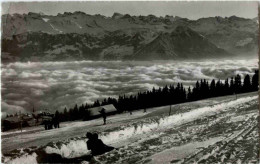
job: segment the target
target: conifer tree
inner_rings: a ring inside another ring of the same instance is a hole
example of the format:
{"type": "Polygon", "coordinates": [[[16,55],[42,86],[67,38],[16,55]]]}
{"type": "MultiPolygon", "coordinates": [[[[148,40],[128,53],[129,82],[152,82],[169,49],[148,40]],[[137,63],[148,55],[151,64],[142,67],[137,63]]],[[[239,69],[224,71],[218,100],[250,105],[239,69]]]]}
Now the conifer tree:
{"type": "Polygon", "coordinates": [[[211,82],[210,87],[210,97],[212,97],[216,95],[216,86],[214,78],[211,82]]]}
{"type": "Polygon", "coordinates": [[[241,91],[242,86],[241,77],[238,73],[237,76],[235,78],[235,89],[236,93],[240,93],[241,91]]]}
{"type": "Polygon", "coordinates": [[[252,87],[253,91],[258,91],[258,87],[259,83],[258,85],[259,81],[259,71],[257,70],[256,69],[255,73],[252,78],[252,87]]]}
{"type": "Polygon", "coordinates": [[[243,90],[243,92],[248,92],[252,90],[251,87],[251,85],[250,76],[247,74],[244,79],[243,90]]]}

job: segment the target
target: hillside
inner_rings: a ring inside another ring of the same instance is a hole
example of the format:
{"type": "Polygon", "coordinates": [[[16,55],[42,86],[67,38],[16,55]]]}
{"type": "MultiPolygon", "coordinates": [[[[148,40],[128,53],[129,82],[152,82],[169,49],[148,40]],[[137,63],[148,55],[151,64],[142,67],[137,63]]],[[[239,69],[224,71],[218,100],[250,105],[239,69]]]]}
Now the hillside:
{"type": "Polygon", "coordinates": [[[2,141],[3,163],[42,163],[51,160],[59,162],[52,153],[56,153],[63,157],[64,161],[77,157],[83,156],[89,153],[86,144],[87,139],[85,136],[86,132],[97,132],[104,143],[116,147],[117,149],[94,158],[101,163],[188,163],[257,163],[258,157],[258,132],[257,123],[258,109],[257,92],[242,94],[236,96],[227,96],[196,101],[172,106],[172,112],[170,117],[169,112],[170,106],[165,106],[154,108],[149,108],[145,114],[143,111],[135,111],[132,115],[125,113],[108,117],[108,125],[102,126],[102,119],[93,120],[85,122],[79,121],[62,123],[61,128],[48,131],[43,131],[44,127],[35,127],[24,129],[22,133],[18,131],[2,133],[2,141]],[[21,137],[24,141],[21,145],[21,137]],[[40,153],[45,151],[45,154],[40,153]]]}
{"type": "Polygon", "coordinates": [[[210,41],[200,34],[196,32],[185,26],[178,26],[173,32],[160,34],[159,36],[150,43],[136,53],[134,58],[141,59],[148,59],[146,58],[155,59],[182,59],[186,59],[215,58],[228,56],[231,57],[233,55],[220,48],[211,43],[210,41]]]}
{"type": "MultiPolygon", "coordinates": [[[[112,17],[107,17],[100,15],[89,15],[82,12],[76,12],[72,13],[67,12],[54,16],[35,13],[6,15],[2,15],[2,37],[2,61],[40,61],[45,60],[49,61],[70,60],[111,60],[134,59],[136,53],[160,40],[164,40],[175,32],[177,27],[182,27],[189,28],[201,35],[213,45],[226,51],[221,50],[229,57],[227,54],[245,55],[256,55],[257,49],[257,38],[258,22],[254,19],[250,19],[240,18],[235,16],[222,18],[223,17],[215,17],[203,18],[196,20],[191,20],[184,18],[169,16],[161,17],[157,17],[153,15],[143,16],[133,16],[126,14],[115,13],[112,17]]],[[[169,55],[172,51],[159,48],[160,53],[155,55],[162,59],[174,56],[174,59],[179,58],[187,58],[183,56],[179,54],[184,54],[188,52],[178,52],[179,55],[169,55]],[[164,54],[161,58],[159,54],[164,54]]],[[[215,55],[215,50],[210,48],[205,51],[197,51],[196,54],[208,52],[215,55]]],[[[184,50],[180,46],[179,51],[184,50]]]]}

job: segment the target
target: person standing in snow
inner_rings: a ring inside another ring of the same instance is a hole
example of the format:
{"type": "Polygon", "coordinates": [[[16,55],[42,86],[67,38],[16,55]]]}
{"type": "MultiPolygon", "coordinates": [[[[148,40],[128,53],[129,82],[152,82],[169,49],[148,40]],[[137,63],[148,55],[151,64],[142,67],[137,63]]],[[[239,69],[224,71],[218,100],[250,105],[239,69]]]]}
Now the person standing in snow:
{"type": "Polygon", "coordinates": [[[104,108],[102,108],[102,110],[100,112],[103,118],[104,124],[102,125],[106,125],[106,113],[104,108]]]}

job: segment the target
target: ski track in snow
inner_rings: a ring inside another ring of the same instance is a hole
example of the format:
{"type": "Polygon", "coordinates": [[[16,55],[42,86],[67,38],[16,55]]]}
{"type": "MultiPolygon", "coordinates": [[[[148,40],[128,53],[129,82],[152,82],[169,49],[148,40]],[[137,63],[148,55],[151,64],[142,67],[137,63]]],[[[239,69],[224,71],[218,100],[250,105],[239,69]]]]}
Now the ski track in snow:
{"type": "MultiPolygon", "coordinates": [[[[157,119],[146,118],[143,122],[135,124],[130,124],[126,127],[123,127],[119,130],[108,132],[101,133],[100,137],[104,143],[115,145],[125,143],[129,140],[138,141],[136,144],[143,142],[149,139],[157,138],[161,135],[164,135],[167,131],[172,129],[203,118],[213,117],[217,115],[222,112],[227,112],[234,111],[240,108],[249,102],[257,99],[259,96],[248,96],[250,97],[245,97],[211,106],[202,107],[200,108],[194,109],[188,112],[165,117],[157,119]],[[139,139],[134,139],[139,137],[139,139]]],[[[86,145],[86,138],[79,137],[66,141],[61,141],[45,147],[44,148],[47,153],[56,153],[61,155],[67,158],[72,158],[82,156],[88,154],[89,152],[86,145]]],[[[5,163],[21,163],[22,160],[26,163],[37,163],[36,158],[36,153],[31,153],[30,155],[27,153],[23,153],[23,155],[14,158],[14,160],[7,156],[4,160],[5,163]]],[[[183,140],[188,136],[183,132],[179,131],[176,135],[176,140],[171,138],[171,142],[175,142],[183,140]]],[[[218,123],[218,121],[222,119],[221,116],[207,126],[213,126],[218,123]]],[[[193,133],[206,127],[199,126],[200,129],[189,129],[190,132],[193,133]]],[[[206,159],[212,154],[208,154],[201,157],[200,160],[206,159]]],[[[232,140],[240,134],[234,134],[234,138],[230,137],[228,138],[232,140]]],[[[170,145],[167,144],[168,140],[166,139],[165,145],[170,145]]],[[[150,149],[157,148],[151,146],[150,149]]],[[[102,161],[103,156],[99,157],[102,161]]],[[[188,156],[185,160],[189,160],[188,156]]],[[[196,154],[197,156],[200,151],[196,154]]],[[[23,149],[20,151],[23,152],[23,149]]],[[[240,132],[243,133],[244,131],[240,132]]],[[[128,145],[131,146],[131,144],[128,145]]]]}

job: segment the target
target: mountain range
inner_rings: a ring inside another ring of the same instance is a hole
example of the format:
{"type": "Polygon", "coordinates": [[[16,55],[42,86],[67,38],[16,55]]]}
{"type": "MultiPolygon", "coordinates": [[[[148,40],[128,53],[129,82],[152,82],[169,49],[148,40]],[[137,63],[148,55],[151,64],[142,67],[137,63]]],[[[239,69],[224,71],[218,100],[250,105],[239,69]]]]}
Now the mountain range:
{"type": "Polygon", "coordinates": [[[11,14],[2,15],[2,62],[25,61],[53,61],[76,60],[130,60],[175,59],[194,59],[215,58],[232,57],[250,55],[257,55],[258,18],[248,19],[234,16],[228,17],[211,17],[194,20],[173,16],[157,17],[153,15],[143,16],[133,16],[126,14],[114,13],[113,17],[108,17],[101,15],[89,15],[82,12],[66,12],[55,16],[39,13],[17,14],[9,15],[11,14]]]}

